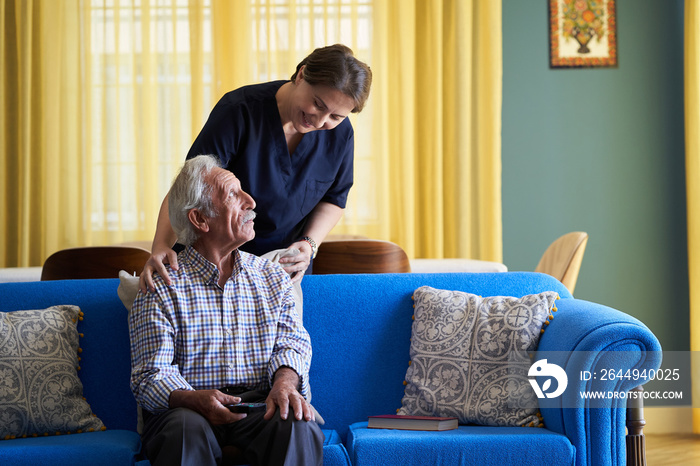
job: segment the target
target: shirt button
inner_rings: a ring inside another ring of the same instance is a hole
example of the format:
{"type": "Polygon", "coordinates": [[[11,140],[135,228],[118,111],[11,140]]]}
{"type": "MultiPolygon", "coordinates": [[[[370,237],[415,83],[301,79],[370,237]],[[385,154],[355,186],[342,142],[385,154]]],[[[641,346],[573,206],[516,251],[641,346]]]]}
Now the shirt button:
{"type": "Polygon", "coordinates": [[[233,370],[235,366],[232,362],[231,364],[228,365],[229,368],[233,370]]]}

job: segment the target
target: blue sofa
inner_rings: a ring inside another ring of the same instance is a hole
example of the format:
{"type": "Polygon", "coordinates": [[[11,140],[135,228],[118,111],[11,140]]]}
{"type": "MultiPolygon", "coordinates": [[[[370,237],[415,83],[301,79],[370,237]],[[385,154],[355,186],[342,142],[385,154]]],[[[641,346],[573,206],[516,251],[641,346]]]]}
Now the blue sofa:
{"type": "MultiPolygon", "coordinates": [[[[614,354],[617,367],[656,369],[660,364],[660,344],[648,328],[636,319],[608,307],[572,298],[563,285],[545,274],[511,272],[494,274],[399,274],[306,276],[303,281],[305,326],[311,334],[314,351],[311,373],[313,404],[326,420],[324,458],[325,465],[473,465],[496,464],[544,465],[625,465],[625,399],[599,400],[594,408],[587,400],[548,399],[540,406],[546,428],[463,426],[448,432],[417,432],[367,428],[367,416],[394,413],[401,405],[410,344],[413,291],[424,284],[441,289],[466,291],[484,296],[503,295],[518,297],[549,290],[558,292],[562,299],[557,302],[558,311],[540,340],[539,351],[552,351],[556,354],[578,354],[576,372],[582,363],[590,372],[606,364],[606,355],[614,354]]],[[[84,394],[94,413],[106,424],[107,431],[35,438],[0,440],[0,464],[6,466],[48,464],[55,465],[108,465],[149,464],[139,458],[140,440],[136,430],[136,406],[129,388],[130,361],[126,310],[117,296],[118,279],[0,284],[0,311],[39,309],[58,304],[76,304],[84,311],[84,319],[80,324],[82,355],[80,377],[84,386],[84,394]]],[[[640,383],[625,379],[607,382],[595,381],[596,389],[626,391],[640,383]]],[[[573,390],[591,385],[571,373],[568,384],[573,390]]],[[[566,359],[557,362],[566,368],[566,359]]]]}

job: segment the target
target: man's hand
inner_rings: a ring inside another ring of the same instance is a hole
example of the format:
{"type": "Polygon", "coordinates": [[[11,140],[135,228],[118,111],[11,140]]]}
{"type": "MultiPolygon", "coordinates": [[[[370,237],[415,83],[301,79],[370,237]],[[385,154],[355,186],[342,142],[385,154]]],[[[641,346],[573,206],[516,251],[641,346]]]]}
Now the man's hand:
{"type": "Polygon", "coordinates": [[[225,405],[229,404],[240,403],[241,399],[238,397],[227,395],[217,390],[175,390],[170,394],[169,405],[171,408],[184,407],[197,412],[203,416],[213,425],[223,425],[238,421],[246,417],[246,413],[232,413],[225,405]]]}
{"type": "Polygon", "coordinates": [[[298,375],[293,369],[286,367],[281,367],[275,374],[273,386],[266,400],[267,408],[264,419],[270,420],[278,407],[280,411],[280,417],[285,420],[288,418],[290,406],[293,411],[294,415],[297,420],[315,421],[315,416],[309,404],[298,390],[300,380],[298,375]]]}

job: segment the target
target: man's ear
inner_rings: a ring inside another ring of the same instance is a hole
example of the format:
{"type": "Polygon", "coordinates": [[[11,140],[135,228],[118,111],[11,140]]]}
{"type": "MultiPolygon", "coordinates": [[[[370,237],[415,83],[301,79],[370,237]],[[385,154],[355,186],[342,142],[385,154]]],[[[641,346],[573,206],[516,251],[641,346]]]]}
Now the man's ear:
{"type": "Polygon", "coordinates": [[[188,213],[188,219],[197,230],[201,232],[209,232],[209,227],[207,217],[202,214],[198,209],[192,208],[188,213]]]}

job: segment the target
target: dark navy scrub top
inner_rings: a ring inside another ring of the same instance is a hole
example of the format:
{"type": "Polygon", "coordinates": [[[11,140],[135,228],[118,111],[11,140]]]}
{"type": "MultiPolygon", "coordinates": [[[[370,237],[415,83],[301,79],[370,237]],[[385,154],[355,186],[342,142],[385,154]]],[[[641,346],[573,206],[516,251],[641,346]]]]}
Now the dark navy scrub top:
{"type": "Polygon", "coordinates": [[[290,157],[275,96],[278,89],[288,81],[275,81],[267,83],[245,86],[224,95],[216,105],[188,153],[187,158],[205,154],[217,155],[223,165],[239,178],[243,190],[250,194],[256,202],[255,238],[240,248],[257,256],[278,248],[285,248],[300,239],[309,214],[321,200],[344,208],[349,190],[353,183],[353,168],[354,134],[352,126],[347,118],[332,130],[320,130],[304,134],[294,153],[290,157]]]}

